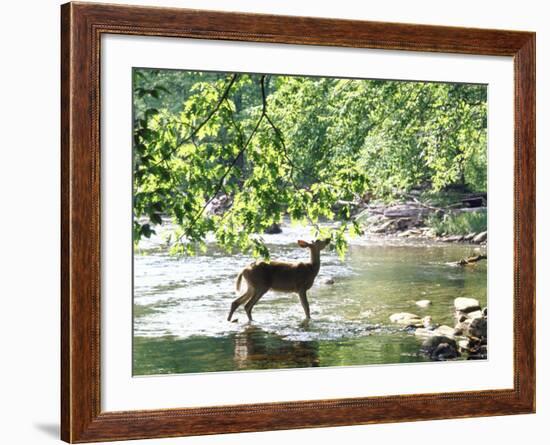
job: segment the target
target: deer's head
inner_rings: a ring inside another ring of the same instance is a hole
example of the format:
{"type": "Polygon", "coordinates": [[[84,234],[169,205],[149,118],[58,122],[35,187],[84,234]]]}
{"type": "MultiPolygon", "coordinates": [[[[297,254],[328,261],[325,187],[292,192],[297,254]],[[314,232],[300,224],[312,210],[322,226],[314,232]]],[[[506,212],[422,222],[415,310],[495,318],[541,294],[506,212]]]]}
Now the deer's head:
{"type": "Polygon", "coordinates": [[[324,239],[320,240],[320,239],[314,241],[310,243],[303,240],[298,240],[297,242],[300,247],[305,248],[310,248],[312,251],[319,252],[325,248],[330,242],[330,238],[326,238],[328,239],[324,239]]]}

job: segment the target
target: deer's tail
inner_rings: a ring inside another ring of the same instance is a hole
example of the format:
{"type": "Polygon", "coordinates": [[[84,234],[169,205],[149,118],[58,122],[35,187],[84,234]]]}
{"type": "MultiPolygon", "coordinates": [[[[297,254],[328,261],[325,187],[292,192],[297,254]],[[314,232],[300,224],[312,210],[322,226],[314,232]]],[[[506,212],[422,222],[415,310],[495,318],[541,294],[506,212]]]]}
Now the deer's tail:
{"type": "Polygon", "coordinates": [[[236,292],[239,293],[240,291],[242,279],[244,271],[243,269],[238,275],[236,279],[236,285],[235,283],[236,292]]]}

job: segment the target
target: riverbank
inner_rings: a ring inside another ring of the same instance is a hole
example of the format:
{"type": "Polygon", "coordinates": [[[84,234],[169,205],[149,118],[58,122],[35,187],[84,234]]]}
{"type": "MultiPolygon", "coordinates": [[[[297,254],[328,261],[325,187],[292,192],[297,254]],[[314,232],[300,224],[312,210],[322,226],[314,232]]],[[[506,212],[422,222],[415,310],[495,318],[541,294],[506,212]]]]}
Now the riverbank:
{"type": "Polygon", "coordinates": [[[421,239],[434,241],[485,245],[487,240],[487,217],[486,196],[482,194],[453,194],[439,196],[434,200],[423,200],[414,195],[408,195],[402,199],[388,204],[383,202],[361,203],[355,206],[354,217],[361,225],[367,234],[374,236],[421,239]]]}
{"type": "MultiPolygon", "coordinates": [[[[446,242],[485,245],[487,238],[487,193],[434,192],[414,190],[407,193],[399,193],[390,201],[374,200],[368,196],[351,201],[338,201],[333,208],[347,206],[352,217],[370,237],[396,237],[446,242]]],[[[210,202],[206,209],[207,213],[220,215],[233,205],[228,195],[221,195],[210,202]]],[[[281,233],[284,221],[272,224],[264,233],[269,235],[281,233]]]]}

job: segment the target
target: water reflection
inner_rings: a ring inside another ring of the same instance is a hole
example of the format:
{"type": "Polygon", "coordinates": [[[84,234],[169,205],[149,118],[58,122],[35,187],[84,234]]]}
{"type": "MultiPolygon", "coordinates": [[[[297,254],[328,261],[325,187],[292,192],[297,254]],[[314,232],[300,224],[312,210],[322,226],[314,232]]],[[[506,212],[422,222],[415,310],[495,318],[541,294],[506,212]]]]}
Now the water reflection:
{"type": "Polygon", "coordinates": [[[247,327],[241,332],[234,336],[234,360],[237,369],[263,369],[272,367],[274,363],[282,366],[290,363],[295,367],[314,367],[319,366],[319,346],[317,341],[285,341],[275,336],[270,336],[265,332],[259,328],[251,325],[247,327]]]}
{"type": "Polygon", "coordinates": [[[353,366],[369,364],[410,363],[428,360],[424,355],[420,354],[417,339],[410,335],[399,335],[394,332],[382,330],[361,337],[343,338],[338,340],[296,341],[288,340],[254,326],[248,326],[241,332],[221,337],[193,337],[182,339],[171,337],[138,337],[134,338],[133,371],[134,376],[224,371],[259,370],[294,368],[303,368],[337,366],[353,366]]]}

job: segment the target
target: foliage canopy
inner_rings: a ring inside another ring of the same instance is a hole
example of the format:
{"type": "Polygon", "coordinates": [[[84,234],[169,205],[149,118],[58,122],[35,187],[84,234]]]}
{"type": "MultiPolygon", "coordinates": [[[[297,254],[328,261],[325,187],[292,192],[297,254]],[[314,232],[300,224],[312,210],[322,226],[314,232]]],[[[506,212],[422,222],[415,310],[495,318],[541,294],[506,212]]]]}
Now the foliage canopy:
{"type": "Polygon", "coordinates": [[[250,251],[256,256],[270,256],[259,234],[287,215],[295,222],[311,224],[316,230],[315,236],[331,236],[338,253],[343,254],[346,248],[345,233],[360,234],[361,228],[353,217],[353,205],[360,200],[375,197],[390,199],[395,194],[421,185],[436,191],[457,184],[473,191],[486,191],[486,86],[480,85],[247,74],[215,73],[144,69],[133,71],[134,113],[134,241],[150,236],[165,216],[171,217],[177,225],[172,251],[191,254],[204,247],[207,235],[212,232],[218,244],[228,250],[250,251]],[[317,226],[324,219],[337,222],[331,230],[317,226]],[[217,211],[212,209],[222,196],[227,204],[217,211]]]}

